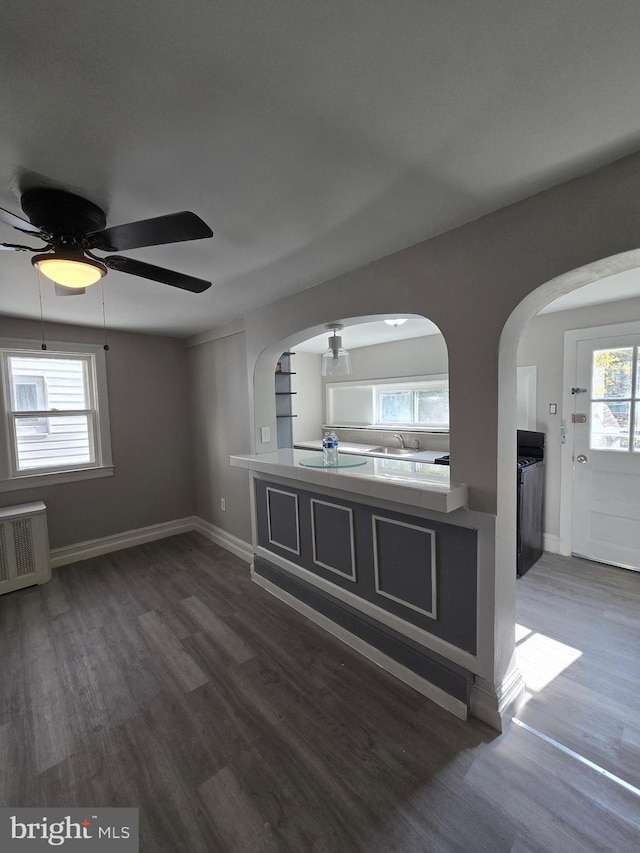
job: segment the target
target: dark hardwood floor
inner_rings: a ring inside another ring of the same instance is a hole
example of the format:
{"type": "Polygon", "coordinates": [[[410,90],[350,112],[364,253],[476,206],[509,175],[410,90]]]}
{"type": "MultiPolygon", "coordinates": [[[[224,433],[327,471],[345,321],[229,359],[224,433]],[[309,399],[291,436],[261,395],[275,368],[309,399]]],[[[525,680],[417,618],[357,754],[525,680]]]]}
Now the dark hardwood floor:
{"type": "MultiPolygon", "coordinates": [[[[49,584],[0,597],[0,783],[3,806],[139,806],[142,851],[218,851],[366,852],[563,853],[637,852],[640,829],[640,798],[515,725],[501,737],[476,720],[463,723],[362,658],[249,581],[248,567],[197,534],[187,534],[59,569],[49,584]]],[[[608,736],[631,763],[638,754],[637,724],[622,710],[608,736]]],[[[551,585],[544,567],[519,582],[524,622],[534,629],[536,579],[551,585]]],[[[522,711],[539,729],[547,729],[539,694],[522,711]]],[[[605,613],[616,612],[614,592],[604,603],[593,601],[595,632],[605,613]]],[[[630,660],[635,621],[619,614],[615,618],[629,639],[624,653],[630,660]]],[[[585,684],[575,701],[589,691],[600,696],[598,684],[585,684]]],[[[605,716],[619,694],[603,695],[605,716]]]]}

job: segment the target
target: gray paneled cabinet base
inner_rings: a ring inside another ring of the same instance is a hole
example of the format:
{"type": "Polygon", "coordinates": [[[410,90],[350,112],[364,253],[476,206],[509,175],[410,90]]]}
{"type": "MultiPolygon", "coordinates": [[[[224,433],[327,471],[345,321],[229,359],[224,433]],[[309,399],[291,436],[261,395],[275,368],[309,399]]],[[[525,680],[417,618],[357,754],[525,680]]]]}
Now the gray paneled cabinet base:
{"type": "Polygon", "coordinates": [[[258,546],[281,559],[271,562],[263,556],[254,560],[254,572],[468,706],[473,674],[415,641],[415,630],[410,637],[376,619],[367,603],[403,621],[393,624],[414,626],[472,654],[476,654],[477,616],[477,534],[475,530],[354,502],[339,497],[314,494],[296,487],[255,479],[255,491],[258,546]],[[285,560],[305,572],[287,571],[285,560]]]}

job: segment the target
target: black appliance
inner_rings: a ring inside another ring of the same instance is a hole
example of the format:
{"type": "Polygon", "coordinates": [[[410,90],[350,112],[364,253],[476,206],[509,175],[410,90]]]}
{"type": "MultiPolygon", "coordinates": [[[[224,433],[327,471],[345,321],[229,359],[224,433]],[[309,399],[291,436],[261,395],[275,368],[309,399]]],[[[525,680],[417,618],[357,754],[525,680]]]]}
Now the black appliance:
{"type": "Polygon", "coordinates": [[[541,558],[543,551],[543,503],[545,434],[541,432],[518,430],[517,463],[517,550],[516,573],[518,578],[523,575],[541,558]]]}
{"type": "MultiPolygon", "coordinates": [[[[541,558],[543,551],[543,535],[542,531],[543,509],[544,461],[545,434],[537,431],[517,430],[517,549],[516,572],[517,578],[523,575],[541,558]]],[[[449,465],[449,454],[433,460],[435,464],[449,465]]]]}

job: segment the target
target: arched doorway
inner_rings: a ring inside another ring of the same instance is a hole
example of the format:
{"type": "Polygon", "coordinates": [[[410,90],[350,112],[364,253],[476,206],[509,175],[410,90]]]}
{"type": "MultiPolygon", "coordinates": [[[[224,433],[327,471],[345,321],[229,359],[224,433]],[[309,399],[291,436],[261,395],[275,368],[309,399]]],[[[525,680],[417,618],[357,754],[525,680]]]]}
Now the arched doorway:
{"type": "MultiPolygon", "coordinates": [[[[632,429],[637,351],[637,341],[625,347],[627,381],[624,389],[618,383],[612,386],[611,399],[626,405],[630,415],[621,431],[619,421],[609,429],[615,442],[604,447],[594,408],[600,399],[591,386],[599,352],[609,358],[640,325],[640,288],[634,301],[578,308],[576,300],[563,303],[564,311],[537,313],[561,292],[565,294],[604,279],[614,288],[623,272],[637,268],[640,254],[634,251],[576,270],[542,286],[517,308],[504,329],[501,364],[508,350],[516,362],[511,336],[517,321],[520,346],[518,363],[537,361],[539,370],[538,425],[547,435],[547,496],[545,556],[529,575],[517,582],[516,658],[527,685],[527,699],[515,719],[538,734],[637,787],[640,779],[626,759],[624,742],[612,746],[612,732],[623,730],[630,711],[627,683],[636,666],[630,663],[626,625],[635,620],[640,597],[640,576],[569,556],[577,551],[575,532],[575,504],[585,489],[579,476],[596,455],[620,459],[625,451],[631,457],[632,429]],[[575,372],[577,344],[587,341],[586,380],[575,372]],[[521,307],[538,299],[544,300],[524,322],[514,320],[521,307]],[[587,466],[579,460],[581,442],[587,441],[587,466]],[[578,395],[582,384],[587,389],[583,398],[578,395]]],[[[634,493],[629,482],[633,472],[625,470],[627,491],[625,513],[634,493]]],[[[593,476],[593,489],[600,487],[603,480],[593,476]]],[[[607,562],[617,562],[613,552],[607,562]]],[[[637,477],[635,495],[640,495],[637,477]]],[[[632,291],[621,293],[630,298],[632,291]]]]}

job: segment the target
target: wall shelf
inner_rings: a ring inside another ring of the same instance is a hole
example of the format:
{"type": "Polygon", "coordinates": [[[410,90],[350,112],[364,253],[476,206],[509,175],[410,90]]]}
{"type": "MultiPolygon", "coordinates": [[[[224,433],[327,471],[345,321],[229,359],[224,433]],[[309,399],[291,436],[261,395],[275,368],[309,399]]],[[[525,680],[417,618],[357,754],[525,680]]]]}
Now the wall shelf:
{"type": "Polygon", "coordinates": [[[293,438],[292,419],[297,416],[292,412],[292,402],[296,392],[291,389],[291,377],[296,374],[291,369],[291,358],[295,353],[288,351],[282,353],[278,361],[279,370],[274,371],[274,387],[276,407],[277,431],[277,448],[290,448],[293,444],[293,438]]]}

